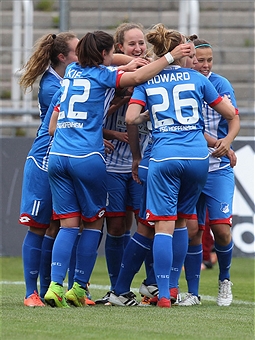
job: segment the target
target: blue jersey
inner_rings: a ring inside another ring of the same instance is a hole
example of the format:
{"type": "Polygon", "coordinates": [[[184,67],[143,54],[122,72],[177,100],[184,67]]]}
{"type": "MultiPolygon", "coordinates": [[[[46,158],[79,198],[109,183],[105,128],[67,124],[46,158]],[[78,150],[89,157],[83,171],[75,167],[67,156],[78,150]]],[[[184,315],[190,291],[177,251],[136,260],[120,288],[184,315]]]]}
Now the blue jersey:
{"type": "Polygon", "coordinates": [[[56,132],[55,132],[53,145],[50,153],[64,156],[75,157],[82,157],[94,153],[104,154],[103,135],[103,121],[106,95],[108,88],[118,88],[119,80],[123,71],[112,70],[102,65],[99,67],[82,67],[77,63],[72,63],[67,68],[61,89],[60,108],[56,132]]]}
{"type": "Polygon", "coordinates": [[[54,107],[57,103],[59,98],[60,91],[57,91],[53,97],[50,105],[44,120],[43,122],[38,130],[37,135],[29,152],[27,158],[31,158],[37,166],[39,168],[44,171],[48,171],[48,164],[49,154],[51,147],[53,139],[53,137],[49,135],[49,125],[52,114],[54,107]]]}
{"type": "Polygon", "coordinates": [[[22,188],[22,194],[20,210],[20,223],[29,226],[44,228],[48,228],[52,214],[52,202],[50,186],[48,176],[48,167],[49,153],[51,146],[53,137],[50,136],[48,131],[50,119],[55,105],[59,96],[57,92],[53,97],[53,98],[44,120],[39,129],[36,137],[28,154],[24,168],[22,188]]]}
{"type": "MultiPolygon", "coordinates": [[[[228,132],[228,124],[226,120],[216,111],[212,108],[204,101],[203,108],[203,113],[205,125],[205,132],[209,135],[216,139],[221,139],[227,136],[228,132]]],[[[238,108],[237,107],[234,91],[229,81],[225,78],[219,75],[214,73],[210,73],[208,78],[221,96],[227,95],[231,101],[234,107],[238,108]]],[[[230,165],[230,161],[228,157],[224,156],[220,158],[217,158],[210,156],[209,161],[209,171],[214,171],[225,167],[230,165]]],[[[212,152],[215,150],[213,148],[209,148],[210,152],[212,152]]]]}
{"type": "Polygon", "coordinates": [[[49,67],[49,68],[43,75],[40,81],[39,87],[38,98],[38,103],[40,112],[40,116],[42,123],[44,119],[50,104],[53,96],[61,86],[62,77],[61,77],[56,73],[52,67],[49,67]]]}
{"type": "Polygon", "coordinates": [[[141,104],[149,109],[152,126],[153,145],[151,154],[151,158],[157,161],[172,159],[202,159],[208,156],[207,144],[203,135],[204,129],[204,121],[202,113],[202,105],[204,100],[211,105],[215,105],[221,101],[221,97],[208,79],[194,70],[181,68],[178,66],[170,66],[145,83],[136,87],[133,94],[130,102],[141,104]]]}

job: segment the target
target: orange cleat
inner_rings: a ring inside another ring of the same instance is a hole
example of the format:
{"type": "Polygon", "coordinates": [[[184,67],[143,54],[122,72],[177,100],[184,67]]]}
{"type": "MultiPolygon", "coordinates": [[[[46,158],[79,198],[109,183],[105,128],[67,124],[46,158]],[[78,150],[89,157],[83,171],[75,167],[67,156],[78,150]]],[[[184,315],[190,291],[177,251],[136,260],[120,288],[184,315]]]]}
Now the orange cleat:
{"type": "Polygon", "coordinates": [[[33,294],[32,294],[26,298],[24,298],[24,305],[28,307],[45,307],[45,305],[41,300],[37,292],[35,290],[33,294]]]}

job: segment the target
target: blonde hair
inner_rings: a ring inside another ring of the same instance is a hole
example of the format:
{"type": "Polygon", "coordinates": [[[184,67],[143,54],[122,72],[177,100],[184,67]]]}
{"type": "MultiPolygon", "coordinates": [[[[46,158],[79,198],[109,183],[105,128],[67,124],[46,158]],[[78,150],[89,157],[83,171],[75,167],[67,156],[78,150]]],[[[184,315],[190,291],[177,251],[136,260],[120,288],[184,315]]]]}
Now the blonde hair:
{"type": "Polygon", "coordinates": [[[168,52],[172,51],[175,47],[186,41],[185,37],[179,32],[174,30],[170,30],[161,23],[158,24],[153,26],[150,31],[146,34],[146,38],[148,42],[152,45],[152,50],[153,52],[157,57],[161,57],[168,52]]]}
{"type": "Polygon", "coordinates": [[[134,23],[130,22],[132,23],[123,23],[117,27],[117,28],[114,35],[114,47],[115,53],[122,53],[122,54],[124,53],[120,50],[119,45],[123,45],[124,43],[124,33],[132,29],[139,29],[144,35],[144,30],[143,26],[139,23],[134,23]]]}
{"type": "Polygon", "coordinates": [[[36,41],[33,49],[34,51],[30,58],[27,62],[22,68],[23,73],[21,77],[19,82],[20,86],[24,88],[25,92],[29,87],[33,88],[33,85],[37,78],[41,75],[47,70],[50,65],[54,68],[60,63],[58,56],[61,52],[66,57],[70,51],[70,46],[69,48],[68,42],[76,37],[75,33],[69,32],[62,32],[56,35],[54,34],[49,34],[45,35],[36,41]]]}

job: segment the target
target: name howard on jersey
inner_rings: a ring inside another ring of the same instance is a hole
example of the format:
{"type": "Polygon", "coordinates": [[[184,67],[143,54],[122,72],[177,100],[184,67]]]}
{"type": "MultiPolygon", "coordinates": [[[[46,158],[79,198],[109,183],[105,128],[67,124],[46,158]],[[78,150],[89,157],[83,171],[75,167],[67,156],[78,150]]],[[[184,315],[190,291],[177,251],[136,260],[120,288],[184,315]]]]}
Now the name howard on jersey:
{"type": "Polygon", "coordinates": [[[190,80],[190,74],[187,72],[178,72],[174,73],[165,73],[159,74],[154,77],[148,81],[147,82],[148,86],[150,84],[158,84],[162,82],[182,81],[186,80],[184,81],[190,80]]]}

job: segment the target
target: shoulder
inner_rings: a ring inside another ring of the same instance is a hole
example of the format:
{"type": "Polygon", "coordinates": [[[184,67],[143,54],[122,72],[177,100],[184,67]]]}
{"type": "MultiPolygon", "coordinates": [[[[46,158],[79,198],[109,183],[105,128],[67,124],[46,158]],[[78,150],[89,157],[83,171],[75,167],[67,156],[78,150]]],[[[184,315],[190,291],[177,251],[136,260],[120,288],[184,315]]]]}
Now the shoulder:
{"type": "Polygon", "coordinates": [[[40,87],[44,87],[57,86],[59,87],[60,85],[60,81],[55,75],[50,72],[46,71],[41,79],[40,83],[40,87]]]}
{"type": "Polygon", "coordinates": [[[223,76],[219,74],[215,73],[212,72],[209,78],[209,80],[213,83],[224,84],[231,85],[228,79],[223,76]]]}

